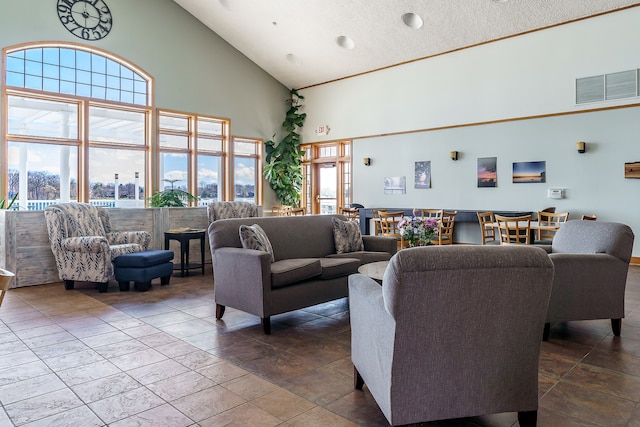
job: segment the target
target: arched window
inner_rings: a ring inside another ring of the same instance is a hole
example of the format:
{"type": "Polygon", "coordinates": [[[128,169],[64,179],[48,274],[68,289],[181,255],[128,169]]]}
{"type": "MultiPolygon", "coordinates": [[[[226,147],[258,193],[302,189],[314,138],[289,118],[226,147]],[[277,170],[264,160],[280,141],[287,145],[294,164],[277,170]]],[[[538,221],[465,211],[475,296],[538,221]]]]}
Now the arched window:
{"type": "Polygon", "coordinates": [[[4,113],[2,141],[2,194],[10,198],[17,193],[19,209],[43,209],[46,205],[62,201],[84,201],[106,206],[144,206],[145,189],[150,187],[149,159],[153,102],[153,80],[149,75],[134,65],[105,51],[74,44],[40,43],[32,45],[11,47],[3,49],[3,82],[5,89],[2,100],[4,113]]]}

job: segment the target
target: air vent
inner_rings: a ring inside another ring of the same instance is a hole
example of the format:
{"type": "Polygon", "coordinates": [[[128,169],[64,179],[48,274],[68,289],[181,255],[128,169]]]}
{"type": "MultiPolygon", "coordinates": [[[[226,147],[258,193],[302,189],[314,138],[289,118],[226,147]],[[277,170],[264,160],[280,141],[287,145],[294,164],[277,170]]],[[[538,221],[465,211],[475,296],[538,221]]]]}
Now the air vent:
{"type": "Polygon", "coordinates": [[[640,96],[639,84],[640,80],[640,70],[637,69],[601,75],[581,78],[576,79],[576,104],[580,104],[610,100],[629,98],[640,96]]]}
{"type": "Polygon", "coordinates": [[[606,100],[635,97],[637,93],[637,80],[636,76],[637,74],[636,70],[631,70],[616,73],[606,74],[605,78],[606,82],[606,100]]]}
{"type": "Polygon", "coordinates": [[[580,104],[605,100],[604,99],[604,75],[576,79],[576,103],[580,104]]]}

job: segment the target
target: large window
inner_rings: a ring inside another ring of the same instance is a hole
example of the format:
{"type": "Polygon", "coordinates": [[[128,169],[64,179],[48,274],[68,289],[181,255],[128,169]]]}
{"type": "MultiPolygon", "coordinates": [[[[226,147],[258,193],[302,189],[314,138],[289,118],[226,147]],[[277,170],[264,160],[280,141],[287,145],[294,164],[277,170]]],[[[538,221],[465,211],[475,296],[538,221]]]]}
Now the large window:
{"type": "Polygon", "coordinates": [[[189,192],[198,198],[198,205],[207,205],[211,202],[216,201],[227,200],[228,190],[226,186],[228,182],[225,178],[227,174],[229,158],[227,154],[229,142],[228,136],[229,120],[192,114],[158,110],[159,178],[161,182],[160,189],[178,188],[189,192]]]}
{"type": "Polygon", "coordinates": [[[59,43],[41,43],[37,45],[4,49],[4,84],[3,105],[6,111],[0,156],[2,160],[2,194],[10,198],[18,194],[18,209],[43,209],[46,205],[62,201],[84,201],[106,206],[144,206],[145,189],[150,186],[148,156],[151,146],[152,79],[133,65],[105,52],[83,46],[59,43]]]}
{"type": "Polygon", "coordinates": [[[234,200],[239,201],[247,201],[260,205],[262,198],[262,140],[238,137],[233,137],[233,150],[234,160],[233,164],[234,200]]]}

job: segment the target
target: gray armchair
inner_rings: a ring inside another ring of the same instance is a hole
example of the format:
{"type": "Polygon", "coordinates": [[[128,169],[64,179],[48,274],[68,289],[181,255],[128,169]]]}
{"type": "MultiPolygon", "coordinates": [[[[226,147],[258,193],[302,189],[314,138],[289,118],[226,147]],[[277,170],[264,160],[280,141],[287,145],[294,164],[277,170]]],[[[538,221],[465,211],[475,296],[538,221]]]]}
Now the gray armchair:
{"type": "Polygon", "coordinates": [[[385,273],[382,286],[360,273],[349,277],[349,295],[355,387],[361,390],[365,382],[391,426],[504,412],[518,411],[519,425],[536,425],[538,403],[538,363],[542,332],[551,289],[553,266],[544,250],[530,246],[454,246],[420,247],[403,250],[393,256],[385,273]]]}
{"type": "Polygon", "coordinates": [[[543,339],[548,339],[551,323],[576,320],[611,319],[613,333],[618,337],[621,332],[621,321],[624,316],[624,305],[626,281],[634,240],[634,235],[631,229],[624,224],[607,222],[572,220],[563,224],[554,237],[549,256],[555,266],[555,273],[543,339]]]}
{"type": "Polygon", "coordinates": [[[46,207],[44,213],[46,221],[51,248],[56,261],[60,279],[65,282],[65,288],[69,290],[74,288],[74,281],[86,281],[96,283],[100,292],[106,292],[109,280],[114,280],[113,260],[120,255],[147,250],[151,237],[149,233],[145,231],[116,232],[112,230],[109,215],[106,209],[83,203],[61,203],[46,207]]]}

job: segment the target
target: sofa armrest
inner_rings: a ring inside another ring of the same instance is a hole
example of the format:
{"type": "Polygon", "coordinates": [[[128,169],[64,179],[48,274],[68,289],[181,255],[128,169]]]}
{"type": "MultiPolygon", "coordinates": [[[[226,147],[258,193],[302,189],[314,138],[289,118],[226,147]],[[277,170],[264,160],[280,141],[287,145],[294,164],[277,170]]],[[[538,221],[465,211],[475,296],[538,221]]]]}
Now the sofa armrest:
{"type": "Polygon", "coordinates": [[[110,245],[129,244],[138,244],[144,249],[142,250],[147,250],[151,239],[151,234],[145,231],[121,231],[119,232],[113,232],[107,233],[107,239],[110,245]]]}
{"type": "Polygon", "coordinates": [[[91,253],[109,252],[109,245],[107,239],[102,236],[86,236],[84,237],[72,237],[61,240],[61,250],[70,252],[91,253]]]}
{"type": "Polygon", "coordinates": [[[362,237],[365,251],[382,252],[387,252],[392,255],[397,252],[397,248],[398,240],[392,237],[382,236],[375,236],[363,235],[362,237]]]}
{"type": "Polygon", "coordinates": [[[217,248],[213,255],[214,289],[214,297],[216,304],[227,305],[264,318],[265,308],[271,306],[271,262],[269,253],[255,250],[230,247],[217,248]]]}

